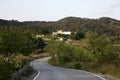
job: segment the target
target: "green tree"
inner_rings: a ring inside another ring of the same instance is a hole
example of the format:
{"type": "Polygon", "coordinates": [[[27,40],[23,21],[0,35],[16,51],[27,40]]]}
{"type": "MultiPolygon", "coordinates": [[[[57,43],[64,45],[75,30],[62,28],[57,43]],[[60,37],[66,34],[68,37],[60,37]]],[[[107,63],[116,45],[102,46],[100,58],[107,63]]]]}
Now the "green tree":
{"type": "Polygon", "coordinates": [[[114,48],[111,43],[111,41],[107,39],[103,36],[100,36],[92,32],[88,32],[87,34],[86,32],[86,40],[85,38],[84,42],[85,40],[87,45],[83,45],[85,46],[85,50],[86,52],[85,53],[87,57],[91,59],[91,60],[102,64],[106,64],[107,63],[108,64],[113,63],[117,58],[118,60],[118,54],[116,54],[114,48]]]}
{"type": "Polygon", "coordinates": [[[69,45],[62,42],[55,42],[54,41],[50,42],[46,47],[46,50],[51,53],[53,63],[60,64],[60,65],[63,64],[67,63],[71,61],[72,61],[73,53],[73,47],[69,45]]]}
{"type": "Polygon", "coordinates": [[[46,45],[42,38],[38,38],[37,41],[37,45],[36,43],[37,49],[41,49],[42,52],[43,50],[43,49],[45,46],[46,45]]]}
{"type": "Polygon", "coordinates": [[[69,37],[72,39],[77,40],[83,39],[84,35],[83,33],[79,32],[75,33],[71,33],[73,34],[69,37]]]}
{"type": "Polygon", "coordinates": [[[34,42],[33,44],[34,40],[29,33],[29,36],[28,33],[23,33],[15,31],[3,30],[5,31],[1,31],[0,34],[0,40],[1,38],[0,43],[0,52],[6,54],[12,54],[15,53],[13,54],[19,53],[23,53],[21,54],[27,55],[33,51],[34,47],[34,42]]]}
{"type": "Polygon", "coordinates": [[[60,64],[64,64],[72,61],[73,59],[72,60],[73,54],[73,47],[67,44],[61,43],[61,45],[60,43],[58,47],[59,53],[57,54],[57,58],[60,64]]]}

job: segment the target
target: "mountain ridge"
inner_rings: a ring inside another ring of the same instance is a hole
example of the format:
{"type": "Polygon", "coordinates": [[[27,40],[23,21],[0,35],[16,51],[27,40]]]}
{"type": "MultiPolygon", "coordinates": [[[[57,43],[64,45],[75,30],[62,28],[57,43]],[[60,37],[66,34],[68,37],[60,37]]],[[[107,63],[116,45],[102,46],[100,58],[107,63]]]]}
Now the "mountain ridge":
{"type": "Polygon", "coordinates": [[[42,29],[46,29],[50,31],[49,32],[55,31],[60,29],[70,31],[76,31],[76,32],[80,31],[84,33],[85,32],[90,30],[96,32],[100,34],[115,35],[120,35],[120,22],[119,20],[108,17],[103,17],[96,19],[83,18],[77,17],[66,17],[57,21],[51,21],[45,22],[47,21],[28,21],[20,22],[16,20],[4,20],[0,19],[0,26],[3,27],[12,27],[12,26],[16,27],[27,28],[25,27],[33,29],[36,28],[40,30],[42,29]]]}

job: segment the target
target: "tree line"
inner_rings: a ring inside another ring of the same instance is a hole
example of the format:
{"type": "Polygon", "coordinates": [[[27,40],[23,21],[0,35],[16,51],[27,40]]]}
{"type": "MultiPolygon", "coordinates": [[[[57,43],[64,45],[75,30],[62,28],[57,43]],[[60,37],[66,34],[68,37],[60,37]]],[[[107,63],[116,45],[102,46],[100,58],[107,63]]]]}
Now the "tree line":
{"type": "Polygon", "coordinates": [[[14,20],[6,21],[8,20],[0,20],[0,26],[3,27],[11,29],[12,27],[12,29],[25,30],[37,33],[48,34],[52,32],[52,31],[56,31],[60,29],[75,32],[82,32],[84,33],[90,30],[97,33],[109,36],[119,36],[120,34],[120,21],[118,20],[117,20],[110,18],[106,17],[102,17],[98,19],[90,19],[86,18],[72,17],[67,17],[65,18],[64,18],[60,20],[52,22],[48,21],[50,22],[40,21],[29,21],[21,22],[14,20]]]}
{"type": "Polygon", "coordinates": [[[20,32],[13,30],[7,30],[3,29],[5,30],[0,30],[0,53],[8,55],[9,54],[19,54],[20,53],[24,55],[28,55],[35,50],[39,49],[43,49],[45,45],[45,42],[40,38],[37,39],[34,34],[33,36],[31,33],[27,33],[26,31],[26,33],[20,32]]]}

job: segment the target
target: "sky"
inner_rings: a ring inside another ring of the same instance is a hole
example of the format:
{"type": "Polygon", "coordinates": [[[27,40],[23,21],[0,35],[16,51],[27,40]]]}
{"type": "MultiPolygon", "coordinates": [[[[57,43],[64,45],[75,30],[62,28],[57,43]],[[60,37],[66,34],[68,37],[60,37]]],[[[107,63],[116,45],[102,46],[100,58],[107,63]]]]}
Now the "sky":
{"type": "Polygon", "coordinates": [[[70,16],[74,17],[89,18],[109,17],[114,18],[120,20],[120,0],[0,0],[0,19],[10,20],[27,21],[56,21],[65,17],[69,17],[70,16]]]}

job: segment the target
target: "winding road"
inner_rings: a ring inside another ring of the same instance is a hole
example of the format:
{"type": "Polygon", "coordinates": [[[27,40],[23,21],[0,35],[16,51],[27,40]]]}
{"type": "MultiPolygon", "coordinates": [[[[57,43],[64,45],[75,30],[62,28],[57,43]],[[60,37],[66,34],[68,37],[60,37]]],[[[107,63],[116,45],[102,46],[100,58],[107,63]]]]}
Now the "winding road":
{"type": "Polygon", "coordinates": [[[97,75],[86,71],[80,70],[71,69],[56,67],[48,64],[47,62],[50,57],[45,57],[47,58],[38,59],[31,62],[31,66],[38,71],[38,74],[36,76],[33,80],[106,80],[100,76],[97,75]]]}

